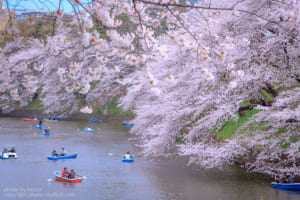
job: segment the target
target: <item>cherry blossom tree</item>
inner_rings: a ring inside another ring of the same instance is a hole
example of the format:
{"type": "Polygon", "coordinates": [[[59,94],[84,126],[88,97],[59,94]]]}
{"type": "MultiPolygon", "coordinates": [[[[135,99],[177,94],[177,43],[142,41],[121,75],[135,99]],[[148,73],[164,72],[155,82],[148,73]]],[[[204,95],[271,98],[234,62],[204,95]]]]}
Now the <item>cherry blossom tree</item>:
{"type": "Polygon", "coordinates": [[[47,112],[54,112],[68,114],[80,111],[90,114],[95,106],[103,105],[113,97],[120,97],[120,106],[124,109],[135,109],[134,127],[130,130],[137,135],[144,150],[144,154],[149,156],[190,155],[190,162],[205,167],[221,167],[225,164],[239,163],[251,171],[266,173],[271,175],[277,172],[292,172],[299,174],[295,169],[299,164],[299,139],[284,146],[290,138],[299,138],[299,132],[299,82],[299,16],[300,2],[291,0],[214,0],[190,1],[168,0],[118,0],[104,1],[96,0],[93,5],[87,6],[78,0],[69,1],[75,10],[70,23],[60,7],[55,12],[53,20],[53,34],[44,41],[34,38],[27,40],[18,36],[12,16],[6,33],[16,33],[14,41],[8,43],[0,50],[0,100],[3,112],[7,112],[14,108],[16,104],[25,105],[38,96],[47,112]],[[239,119],[237,113],[243,102],[254,102],[251,108],[261,111],[250,119],[240,129],[266,121],[270,124],[268,131],[251,130],[242,135],[236,135],[224,141],[218,139],[218,133],[230,119],[239,119]],[[284,137],[269,136],[282,127],[288,127],[284,137]],[[264,87],[271,91],[273,99],[268,103],[263,93],[264,87]],[[276,88],[286,88],[285,92],[277,93],[276,88]],[[249,136],[250,131],[256,132],[254,137],[249,136]],[[294,123],[286,122],[290,119],[294,119],[294,123]],[[256,160],[249,160],[254,155],[256,160]]]}

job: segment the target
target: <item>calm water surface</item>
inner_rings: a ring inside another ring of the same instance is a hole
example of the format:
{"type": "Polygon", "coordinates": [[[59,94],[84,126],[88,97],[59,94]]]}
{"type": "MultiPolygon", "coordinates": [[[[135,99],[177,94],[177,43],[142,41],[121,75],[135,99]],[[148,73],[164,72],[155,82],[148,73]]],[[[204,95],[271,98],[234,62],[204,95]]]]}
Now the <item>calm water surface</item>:
{"type": "Polygon", "coordinates": [[[0,171],[1,175],[0,184],[0,199],[46,199],[99,200],[113,200],[117,199],[132,200],[142,199],[147,200],[159,199],[174,200],[180,199],[193,200],[261,200],[263,195],[263,200],[300,200],[300,194],[295,192],[288,192],[271,188],[268,181],[258,180],[233,172],[224,172],[202,171],[188,168],[183,159],[160,160],[147,160],[139,155],[140,149],[136,148],[133,140],[127,140],[133,136],[128,133],[129,128],[116,124],[111,124],[80,122],[61,121],[57,123],[45,123],[54,134],[50,136],[39,134],[39,130],[32,127],[36,122],[24,122],[20,119],[10,118],[0,118],[0,148],[15,146],[19,159],[15,160],[0,160],[0,171]],[[74,170],[79,174],[88,177],[81,183],[75,184],[56,182],[52,174],[54,170],[62,170],[64,166],[74,170]],[[53,161],[47,160],[47,156],[55,149],[60,153],[61,147],[65,147],[69,153],[78,151],[78,158],[74,159],[53,161]],[[129,149],[136,157],[135,163],[121,163],[121,157],[129,149]],[[84,133],[77,129],[87,127],[100,128],[93,133],[84,133]]]}

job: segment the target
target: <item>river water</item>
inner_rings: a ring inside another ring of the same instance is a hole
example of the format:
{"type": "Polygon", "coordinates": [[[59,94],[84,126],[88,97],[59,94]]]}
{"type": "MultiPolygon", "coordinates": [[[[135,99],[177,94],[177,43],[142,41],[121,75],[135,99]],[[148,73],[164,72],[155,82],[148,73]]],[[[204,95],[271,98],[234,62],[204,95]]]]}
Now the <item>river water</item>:
{"type": "Polygon", "coordinates": [[[300,200],[300,194],[296,192],[290,192],[271,188],[269,181],[256,178],[230,170],[222,172],[213,170],[207,171],[194,169],[186,166],[186,159],[179,158],[156,160],[149,160],[139,155],[141,150],[134,145],[135,141],[128,139],[134,137],[128,133],[129,128],[118,124],[91,123],[76,121],[61,121],[57,123],[45,123],[54,134],[50,136],[41,135],[38,129],[32,127],[36,122],[24,122],[20,119],[12,118],[0,118],[0,148],[15,146],[19,159],[13,160],[0,160],[0,171],[1,175],[0,186],[0,199],[46,199],[99,200],[114,200],[118,199],[131,200],[154,200],[174,200],[178,199],[193,200],[281,200],[300,200]],[[55,170],[62,170],[65,165],[69,169],[75,169],[76,173],[86,177],[85,181],[76,184],[57,182],[52,175],[55,170]],[[47,156],[55,149],[59,152],[63,146],[69,153],[78,151],[78,158],[74,159],[53,161],[47,160],[47,156]],[[121,157],[129,149],[135,156],[135,163],[121,163],[121,157]],[[86,127],[99,128],[93,133],[86,133],[79,130],[86,127]]]}

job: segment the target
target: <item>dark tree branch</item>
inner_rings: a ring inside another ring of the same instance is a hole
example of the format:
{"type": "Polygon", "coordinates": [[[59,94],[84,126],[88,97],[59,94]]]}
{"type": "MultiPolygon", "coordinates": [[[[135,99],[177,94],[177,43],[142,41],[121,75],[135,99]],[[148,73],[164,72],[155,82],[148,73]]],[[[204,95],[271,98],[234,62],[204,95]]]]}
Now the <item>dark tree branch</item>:
{"type": "MultiPolygon", "coordinates": [[[[53,24],[52,35],[53,37],[55,33],[55,27],[57,19],[57,16],[55,16],[53,24]]],[[[59,0],[58,13],[59,15],[60,12],[61,0],[59,0]]]]}
{"type": "Polygon", "coordinates": [[[73,9],[77,19],[81,33],[83,33],[83,30],[80,20],[78,13],[75,8],[74,6],[70,1],[70,0],[67,1],[71,4],[71,5],[73,9]]]}

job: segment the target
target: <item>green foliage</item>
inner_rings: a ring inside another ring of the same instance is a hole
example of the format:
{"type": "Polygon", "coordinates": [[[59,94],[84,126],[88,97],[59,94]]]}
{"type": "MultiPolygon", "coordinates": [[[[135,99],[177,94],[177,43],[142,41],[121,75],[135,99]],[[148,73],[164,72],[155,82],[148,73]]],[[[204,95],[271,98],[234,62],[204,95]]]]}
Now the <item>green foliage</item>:
{"type": "Polygon", "coordinates": [[[280,136],[282,133],[287,132],[287,129],[285,128],[282,128],[278,129],[277,133],[276,131],[274,135],[276,136],[280,136]]]}
{"type": "Polygon", "coordinates": [[[290,143],[283,140],[277,144],[281,145],[280,146],[280,147],[285,149],[289,147],[290,145],[290,143]]]}
{"type": "Polygon", "coordinates": [[[289,139],[290,142],[295,143],[299,141],[299,136],[297,135],[292,135],[294,136],[290,136],[289,139]]]}
{"type": "Polygon", "coordinates": [[[247,121],[255,114],[259,113],[260,111],[261,110],[254,109],[253,110],[249,110],[244,116],[239,116],[239,117],[236,123],[234,120],[232,120],[228,121],[223,127],[218,134],[218,137],[223,140],[229,138],[236,133],[239,127],[240,127],[247,121]]]}
{"type": "Polygon", "coordinates": [[[91,86],[90,90],[93,90],[97,85],[100,81],[101,80],[96,80],[98,81],[94,81],[89,85],[91,86]]]}
{"type": "Polygon", "coordinates": [[[264,131],[265,131],[269,128],[266,126],[264,126],[268,123],[266,122],[261,122],[258,127],[259,127],[259,130],[264,131]]]}
{"type": "Polygon", "coordinates": [[[134,114],[132,110],[128,110],[124,111],[120,108],[118,106],[118,101],[115,99],[111,101],[106,103],[105,105],[99,108],[94,110],[93,114],[104,114],[105,109],[106,111],[105,115],[106,114],[111,115],[120,115],[129,116],[133,116],[134,114]]]}
{"type": "Polygon", "coordinates": [[[243,106],[247,106],[254,105],[250,102],[244,102],[240,105],[243,106]]]}
{"type": "Polygon", "coordinates": [[[279,88],[278,89],[279,92],[285,91],[292,90],[296,88],[299,88],[300,86],[300,84],[298,84],[290,87],[282,86],[279,88]]]}
{"type": "Polygon", "coordinates": [[[273,98],[272,95],[265,90],[262,90],[262,92],[265,98],[265,100],[271,100],[273,98]]]}
{"type": "Polygon", "coordinates": [[[180,136],[176,136],[175,141],[175,142],[179,144],[183,144],[184,143],[183,138],[183,137],[181,134],[180,136]]]}
{"type": "Polygon", "coordinates": [[[21,107],[20,106],[16,106],[17,109],[20,108],[18,109],[22,108],[20,109],[35,110],[45,110],[45,109],[42,105],[40,100],[38,98],[36,99],[35,99],[30,102],[25,106],[21,107]]]}
{"type": "Polygon", "coordinates": [[[300,152],[300,147],[298,147],[298,151],[300,152]]]}
{"type": "Polygon", "coordinates": [[[253,145],[253,150],[261,151],[266,150],[270,150],[269,145],[268,144],[264,144],[264,145],[259,144],[254,146],[253,145]]]}

